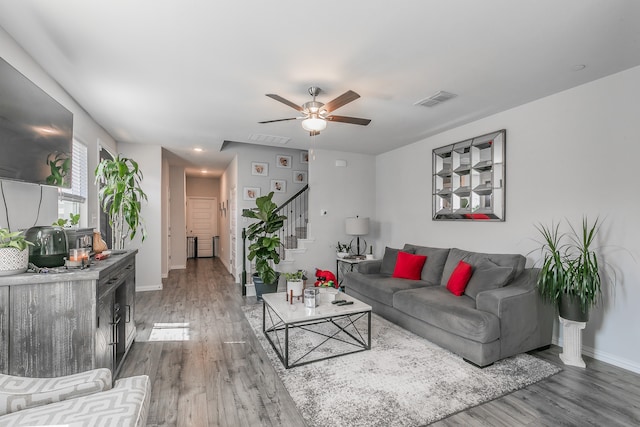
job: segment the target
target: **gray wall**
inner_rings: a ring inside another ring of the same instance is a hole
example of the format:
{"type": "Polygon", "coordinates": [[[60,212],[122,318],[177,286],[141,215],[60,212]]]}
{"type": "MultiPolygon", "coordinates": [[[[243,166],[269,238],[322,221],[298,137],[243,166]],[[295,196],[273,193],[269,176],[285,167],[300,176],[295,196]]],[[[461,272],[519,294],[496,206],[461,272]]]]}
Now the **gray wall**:
{"type": "MultiPolygon", "coordinates": [[[[592,313],[583,335],[584,353],[640,373],[640,337],[638,307],[640,299],[640,237],[637,165],[640,158],[640,104],[636,88],[640,87],[640,67],[638,67],[486,118],[379,156],[376,161],[376,209],[380,230],[379,246],[386,244],[397,247],[407,242],[439,247],[454,247],[487,252],[514,252],[528,255],[529,266],[536,262],[536,224],[567,219],[578,225],[583,214],[594,220],[598,216],[605,221],[598,243],[604,259],[617,268],[618,282],[615,288],[608,281],[604,287],[604,303],[592,313]],[[434,148],[503,128],[507,129],[506,198],[506,222],[476,223],[431,221],[431,152],[434,148]]],[[[561,343],[562,337],[557,330],[556,337],[561,343]]]]}

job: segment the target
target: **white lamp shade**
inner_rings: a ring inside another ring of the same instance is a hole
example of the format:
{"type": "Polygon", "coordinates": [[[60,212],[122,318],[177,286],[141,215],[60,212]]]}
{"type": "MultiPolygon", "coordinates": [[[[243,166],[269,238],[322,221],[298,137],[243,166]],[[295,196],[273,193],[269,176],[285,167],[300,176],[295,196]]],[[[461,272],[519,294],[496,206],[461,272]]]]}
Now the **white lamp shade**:
{"type": "Polygon", "coordinates": [[[369,222],[370,222],[368,217],[364,218],[358,217],[353,217],[345,219],[345,231],[347,235],[351,235],[358,236],[367,235],[369,231],[369,222]]]}
{"type": "Polygon", "coordinates": [[[302,127],[307,131],[314,131],[319,132],[325,129],[327,125],[326,120],[316,117],[311,117],[306,119],[302,121],[302,127]]]}

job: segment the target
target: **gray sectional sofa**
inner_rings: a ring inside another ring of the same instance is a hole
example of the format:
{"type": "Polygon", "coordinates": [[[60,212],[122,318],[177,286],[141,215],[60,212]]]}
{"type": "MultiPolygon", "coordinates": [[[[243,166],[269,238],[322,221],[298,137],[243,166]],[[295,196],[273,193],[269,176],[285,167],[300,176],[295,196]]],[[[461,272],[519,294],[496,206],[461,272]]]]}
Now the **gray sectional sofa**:
{"type": "Polygon", "coordinates": [[[551,343],[555,307],[544,302],[537,292],[536,283],[537,269],[525,268],[526,257],[518,254],[494,254],[471,252],[459,249],[436,248],[407,244],[401,251],[428,256],[420,274],[420,281],[393,277],[398,249],[386,248],[383,259],[359,263],[357,272],[346,273],[343,283],[346,293],[355,297],[372,306],[373,312],[461,356],[467,361],[480,367],[484,367],[509,356],[547,346],[551,343]],[[472,274],[462,296],[456,296],[447,289],[447,282],[461,259],[472,266],[472,274]]]}

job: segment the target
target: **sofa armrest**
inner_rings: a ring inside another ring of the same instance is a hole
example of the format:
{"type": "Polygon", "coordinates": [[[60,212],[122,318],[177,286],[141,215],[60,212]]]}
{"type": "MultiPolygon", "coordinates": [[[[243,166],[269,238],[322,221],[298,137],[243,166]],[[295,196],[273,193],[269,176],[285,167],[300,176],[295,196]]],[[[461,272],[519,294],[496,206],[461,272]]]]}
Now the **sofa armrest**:
{"type": "Polygon", "coordinates": [[[477,309],[491,313],[497,316],[500,320],[501,357],[505,357],[551,344],[552,331],[555,311],[554,306],[543,301],[537,290],[536,281],[539,269],[525,269],[511,284],[502,288],[485,291],[478,294],[476,298],[476,305],[477,309]]]}
{"type": "Polygon", "coordinates": [[[36,378],[20,377],[0,374],[0,416],[25,409],[84,396],[111,389],[112,385],[111,371],[105,367],[71,375],[51,378],[36,378]]]}
{"type": "Polygon", "coordinates": [[[364,274],[379,274],[382,264],[382,260],[371,260],[367,261],[363,261],[357,264],[358,272],[364,274]]]}

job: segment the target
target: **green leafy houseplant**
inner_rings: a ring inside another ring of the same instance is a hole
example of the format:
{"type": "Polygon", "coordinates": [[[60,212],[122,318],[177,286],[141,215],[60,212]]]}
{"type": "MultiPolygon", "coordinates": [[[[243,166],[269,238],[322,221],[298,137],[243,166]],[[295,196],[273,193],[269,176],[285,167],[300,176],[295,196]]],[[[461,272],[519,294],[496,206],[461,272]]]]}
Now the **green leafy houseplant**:
{"type": "Polygon", "coordinates": [[[27,249],[29,245],[33,245],[33,243],[28,241],[25,237],[23,233],[19,231],[15,232],[11,232],[5,228],[0,228],[0,248],[14,248],[20,251],[27,249]]]}
{"type": "Polygon", "coordinates": [[[305,279],[303,270],[299,270],[295,272],[286,272],[284,273],[286,281],[302,281],[305,279]]]}
{"type": "Polygon", "coordinates": [[[55,226],[66,227],[68,223],[71,226],[75,226],[79,224],[80,216],[80,214],[75,214],[71,213],[69,214],[70,218],[68,219],[60,218],[56,221],[51,224],[55,226]]]}
{"type": "Polygon", "coordinates": [[[5,228],[0,228],[0,276],[19,274],[24,272],[28,269],[29,255],[28,246],[34,244],[27,240],[22,232],[11,232],[5,228]]]}
{"type": "Polygon", "coordinates": [[[562,303],[565,299],[579,302],[581,312],[586,320],[589,308],[596,305],[601,295],[601,273],[597,255],[593,247],[594,241],[599,229],[599,222],[598,218],[591,226],[585,216],[582,221],[582,227],[578,229],[569,224],[570,231],[562,234],[559,229],[560,225],[552,223],[550,227],[541,224],[536,227],[542,236],[544,240],[540,249],[543,255],[542,264],[537,280],[539,292],[545,299],[555,304],[562,303]]]}
{"type": "Polygon", "coordinates": [[[261,280],[266,284],[276,283],[277,279],[277,274],[271,265],[280,263],[280,258],[278,250],[281,242],[277,232],[283,227],[286,216],[277,214],[277,205],[271,200],[275,192],[271,192],[267,195],[256,198],[256,207],[252,209],[244,209],[242,216],[244,217],[257,220],[247,228],[247,239],[250,241],[248,259],[252,262],[255,258],[256,273],[261,280]]]}
{"type": "Polygon", "coordinates": [[[109,216],[109,222],[112,228],[112,249],[124,249],[124,242],[127,237],[132,240],[140,228],[143,242],[146,236],[146,232],[141,215],[142,200],[147,201],[147,196],[140,186],[143,176],[139,168],[138,163],[131,159],[118,155],[113,160],[103,159],[96,168],[94,181],[100,185],[98,196],[102,207],[109,216]]]}

